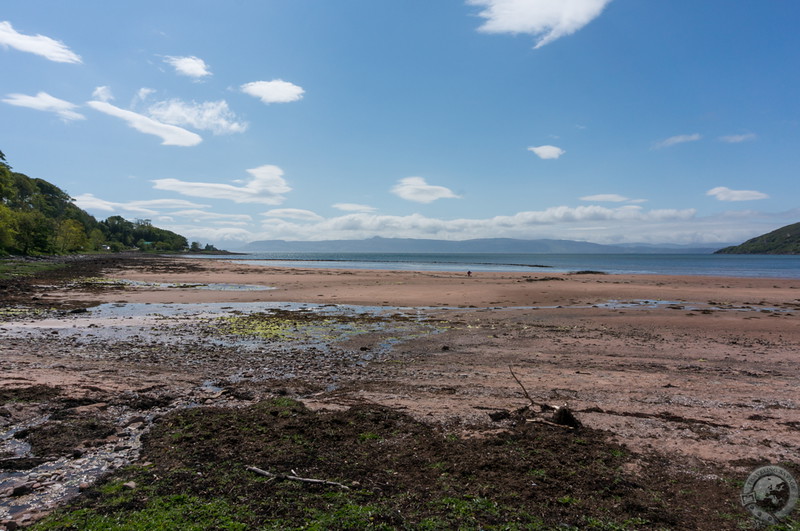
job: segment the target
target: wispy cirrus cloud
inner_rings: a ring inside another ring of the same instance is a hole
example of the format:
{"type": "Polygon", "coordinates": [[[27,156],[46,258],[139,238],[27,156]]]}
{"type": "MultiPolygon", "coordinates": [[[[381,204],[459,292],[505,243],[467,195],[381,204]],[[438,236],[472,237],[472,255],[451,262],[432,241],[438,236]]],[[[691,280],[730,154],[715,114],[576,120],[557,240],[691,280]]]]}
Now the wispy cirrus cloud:
{"type": "Polygon", "coordinates": [[[85,116],[73,110],[79,106],[67,101],[56,98],[45,92],[40,92],[33,96],[22,94],[9,94],[2,101],[11,105],[29,108],[41,111],[56,113],[62,120],[66,121],[83,120],[85,116]]]}
{"type": "Polygon", "coordinates": [[[755,140],[756,139],[756,135],[752,133],[747,134],[729,135],[719,137],[719,140],[726,143],[738,143],[755,140]]]}
{"type": "Polygon", "coordinates": [[[172,66],[178,74],[194,78],[195,80],[199,80],[212,74],[204,60],[195,56],[165,56],[164,61],[172,66]]]}
{"type": "Polygon", "coordinates": [[[541,146],[529,147],[527,149],[535,154],[542,159],[557,159],[567,152],[561,148],[555,146],[549,145],[543,145],[541,146]]]}
{"type": "Polygon", "coordinates": [[[35,54],[43,57],[51,61],[65,63],[82,63],[81,58],[62,42],[43,35],[29,35],[17,32],[7,20],[0,22],[0,45],[13,48],[21,51],[35,54]]]}
{"type": "Polygon", "coordinates": [[[412,176],[401,179],[391,190],[397,196],[407,200],[422,203],[429,203],[439,199],[448,198],[461,198],[447,188],[442,186],[430,185],[421,177],[412,176]]]}
{"type": "Polygon", "coordinates": [[[143,200],[123,202],[115,202],[106,200],[96,197],[90,193],[86,193],[76,196],[74,199],[75,204],[82,209],[91,210],[99,210],[109,212],[117,212],[121,211],[140,214],[151,215],[157,215],[159,211],[153,209],[192,208],[202,208],[210,206],[179,199],[165,199],[143,200]]]}
{"type": "Polygon", "coordinates": [[[252,221],[252,217],[247,214],[235,214],[219,213],[196,209],[187,209],[168,213],[170,216],[188,218],[195,222],[209,221],[216,222],[234,222],[239,223],[252,221]]]}
{"type": "Polygon", "coordinates": [[[653,144],[652,149],[660,149],[683,143],[698,141],[702,138],[698,132],[693,134],[689,134],[679,135],[673,136],[663,140],[657,142],[653,144]]]}
{"type": "Polygon", "coordinates": [[[331,206],[337,209],[348,212],[373,212],[377,210],[376,208],[371,206],[367,205],[352,203],[337,203],[331,206]]]}
{"type": "Polygon", "coordinates": [[[202,142],[202,137],[192,132],[177,126],[160,122],[147,116],[131,111],[119,108],[105,101],[94,100],[87,102],[87,105],[98,111],[121,119],[128,123],[129,126],[143,133],[157,136],[162,139],[162,145],[169,145],[189,147],[196,145],[202,142]]]}
{"type": "Polygon", "coordinates": [[[93,90],[92,96],[95,100],[100,101],[106,102],[113,101],[114,97],[111,90],[109,86],[98,86],[93,90]]]}
{"type": "Polygon", "coordinates": [[[264,103],[268,104],[273,103],[286,103],[301,100],[305,91],[301,86],[278,79],[270,81],[257,81],[251,82],[241,85],[240,89],[245,93],[260,99],[264,103]]]}
{"type": "Polygon", "coordinates": [[[762,192],[751,190],[733,190],[726,187],[716,187],[707,191],[706,195],[714,197],[721,201],[744,201],[766,199],[770,197],[762,192]]]}
{"type": "Polygon", "coordinates": [[[629,198],[618,194],[597,194],[593,195],[585,196],[579,198],[580,200],[585,201],[608,202],[622,202],[629,201],[629,198]]]}
{"type": "Polygon", "coordinates": [[[243,121],[239,121],[238,117],[232,112],[225,100],[198,103],[194,102],[189,103],[178,99],[174,99],[156,103],[148,108],[147,112],[149,116],[161,122],[178,126],[188,126],[195,129],[211,131],[214,135],[241,133],[247,130],[248,124],[243,121]]]}
{"type": "Polygon", "coordinates": [[[240,186],[223,183],[189,182],[171,178],[152,180],[155,189],[173,191],[187,196],[229,200],[238,203],[258,203],[275,205],[280,204],[285,200],[284,194],[292,190],[283,178],[283,172],[279,167],[272,165],[264,165],[259,167],[247,170],[251,177],[240,186]]]}
{"type": "Polygon", "coordinates": [[[485,8],[478,15],[486,20],[479,28],[480,32],[493,33],[529,34],[537,38],[535,48],[539,48],[560,38],[576,32],[598,17],[611,0],[467,0],[468,4],[485,8]]]}
{"type": "Polygon", "coordinates": [[[286,208],[282,209],[273,209],[263,213],[263,215],[267,217],[291,219],[303,221],[319,221],[324,219],[323,217],[309,210],[290,208],[286,208]]]}

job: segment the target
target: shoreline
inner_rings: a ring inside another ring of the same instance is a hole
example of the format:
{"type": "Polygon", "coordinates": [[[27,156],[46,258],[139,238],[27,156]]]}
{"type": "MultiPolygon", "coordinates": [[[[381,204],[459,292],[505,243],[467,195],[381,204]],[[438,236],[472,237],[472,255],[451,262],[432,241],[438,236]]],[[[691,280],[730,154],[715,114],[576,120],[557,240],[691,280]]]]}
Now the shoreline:
{"type": "MultiPolygon", "coordinates": [[[[529,272],[479,272],[469,277],[461,271],[418,271],[254,266],[221,259],[189,259],[169,258],[190,265],[176,272],[163,270],[154,273],[137,269],[118,269],[105,276],[143,282],[171,282],[177,284],[243,284],[274,288],[267,291],[208,291],[156,287],[125,292],[128,302],[253,302],[262,301],[311,302],[412,307],[448,306],[517,307],[570,305],[591,305],[613,300],[629,299],[703,303],[721,301],[727,304],[750,305],[768,297],[774,307],[794,308],[800,300],[800,279],[714,276],[529,272]]],[[[98,296],[103,303],[117,301],[112,292],[98,296]]],[[[97,294],[70,293],[69,297],[98,299],[97,294]]]]}
{"type": "MultiPolygon", "coordinates": [[[[799,470],[800,388],[800,280],[720,277],[487,273],[468,277],[462,273],[263,267],[200,259],[145,257],[108,262],[68,281],[43,277],[19,284],[24,288],[6,308],[33,308],[30,312],[5,311],[0,332],[3,354],[0,390],[56,389],[61,400],[80,405],[69,410],[121,424],[113,442],[97,441],[101,457],[122,461],[117,446],[132,455],[138,443],[119,443],[119,438],[138,437],[153,419],[180,408],[202,405],[235,408],[275,396],[296,398],[313,410],[340,411],[361,404],[381,405],[472,438],[509,429],[509,420],[493,420],[488,413],[514,412],[530,404],[525,395],[538,403],[569,407],[586,427],[603,432],[612,443],[623,445],[635,456],[654,456],[676,470],[711,466],[746,474],[757,465],[780,463],[799,470]],[[267,336],[228,333],[217,326],[231,317],[247,328],[264,323],[267,336]],[[136,314],[94,316],[91,308],[100,302],[120,309],[137,302],[136,314]],[[270,290],[201,289],[207,284],[269,286],[270,290]],[[162,308],[187,304],[187,315],[170,314],[162,308]],[[295,307],[273,308],[279,302],[296,303],[295,307]],[[311,334],[299,341],[293,334],[311,334]]],[[[13,405],[9,419],[25,423],[53,407],[46,401],[42,406],[13,405]]]]}
{"type": "MultiPolygon", "coordinates": [[[[595,397],[599,388],[610,394],[600,401],[579,400],[583,407],[617,410],[620,398],[627,409],[648,415],[658,413],[657,408],[642,405],[672,388],[681,389],[691,405],[690,410],[701,404],[729,404],[696,414],[722,421],[745,410],[760,411],[759,400],[787,403],[785,423],[800,410],[800,390],[788,384],[800,370],[800,279],[780,279],[647,275],[484,273],[470,277],[458,272],[321,269],[252,266],[225,261],[171,257],[155,268],[146,260],[123,261],[102,275],[108,281],[39,296],[41,306],[90,306],[98,304],[188,305],[201,312],[222,304],[233,311],[252,312],[281,302],[329,307],[380,308],[450,323],[443,332],[402,342],[405,348],[416,353],[413,375],[429,369],[461,390],[467,382],[486,393],[513,397],[518,391],[506,372],[509,365],[538,367],[548,376],[536,378],[555,388],[571,388],[595,397]],[[271,287],[254,291],[200,289],[209,284],[271,287]],[[645,403],[631,402],[630,381],[640,386],[635,394],[645,403]],[[114,285],[115,278],[138,282],[138,286],[114,285]],[[458,381],[464,374],[481,373],[479,380],[458,381]]],[[[358,396],[380,403],[396,404],[425,416],[474,418],[473,403],[430,398],[416,392],[409,400],[366,391],[363,383],[358,396]]],[[[736,451],[702,443],[695,449],[672,450],[705,459],[735,461],[736,451]]],[[[399,371],[390,376],[403,386],[431,386],[399,371]]],[[[619,430],[613,415],[600,415],[596,427],[619,430]]],[[[630,444],[653,444],[652,432],[641,436],[630,431],[630,444]]],[[[791,425],[771,427],[770,432],[791,439],[791,425]]],[[[752,458],[759,453],[749,442],[740,454],[752,458]]],[[[353,343],[353,347],[373,349],[366,336],[353,343]]],[[[784,449],[766,453],[784,458],[790,454],[784,449]]],[[[332,405],[325,398],[315,399],[321,407],[332,405]]],[[[327,380],[325,373],[302,376],[327,380]]],[[[667,411],[676,406],[669,400],[663,404],[667,411]]],[[[793,451],[800,451],[800,445],[789,444],[793,451]]],[[[383,376],[385,367],[374,365],[383,376]]]]}
{"type": "MultiPolygon", "coordinates": [[[[591,270],[609,274],[639,274],[713,277],[717,276],[755,278],[791,278],[800,279],[800,257],[789,255],[733,255],[689,254],[524,254],[502,253],[290,253],[253,253],[233,260],[249,263],[254,265],[296,267],[364,269],[415,271],[440,271],[507,272],[535,272],[539,270],[550,272],[569,273],[591,270]]],[[[212,259],[230,259],[227,257],[210,257],[212,259]]]]}

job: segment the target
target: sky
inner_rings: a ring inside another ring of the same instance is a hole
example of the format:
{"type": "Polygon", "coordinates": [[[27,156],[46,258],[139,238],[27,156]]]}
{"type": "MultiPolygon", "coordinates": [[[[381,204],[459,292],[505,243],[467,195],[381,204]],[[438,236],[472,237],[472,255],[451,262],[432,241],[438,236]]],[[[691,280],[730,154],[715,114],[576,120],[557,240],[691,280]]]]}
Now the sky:
{"type": "Polygon", "coordinates": [[[736,243],[800,220],[800,1],[793,0],[671,0],[667,2],[628,0],[190,0],[115,2],[112,10],[105,0],[4,0],[0,14],[0,147],[14,171],[53,182],[99,220],[116,214],[131,220],[144,219],[196,241],[234,249],[256,240],[319,240],[388,237],[460,240],[478,238],[564,239],[606,243],[691,244],[701,246],[736,243]]]}

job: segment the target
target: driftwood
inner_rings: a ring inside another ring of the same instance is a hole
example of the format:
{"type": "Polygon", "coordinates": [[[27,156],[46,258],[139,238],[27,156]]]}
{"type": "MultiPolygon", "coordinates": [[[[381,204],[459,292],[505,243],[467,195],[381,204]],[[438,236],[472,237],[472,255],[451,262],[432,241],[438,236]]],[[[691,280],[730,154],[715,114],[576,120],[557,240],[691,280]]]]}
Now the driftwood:
{"type": "Polygon", "coordinates": [[[575,427],[567,425],[555,423],[541,418],[534,418],[532,419],[526,419],[526,422],[532,422],[545,424],[551,426],[572,430],[575,427]]]}
{"type": "Polygon", "coordinates": [[[269,472],[253,466],[247,466],[246,470],[250,471],[257,474],[279,480],[287,480],[318,484],[338,487],[347,490],[351,488],[341,483],[330,481],[296,476],[293,470],[293,475],[277,474],[269,472]]]}
{"type": "Polygon", "coordinates": [[[531,397],[522,383],[514,372],[510,365],[509,370],[512,376],[521,388],[525,396],[534,407],[538,407],[542,411],[554,411],[553,418],[553,422],[542,418],[528,419],[528,422],[536,422],[567,429],[574,429],[581,426],[580,421],[573,415],[571,411],[566,405],[562,406],[552,406],[545,404],[535,402],[531,397]]]}
{"type": "Polygon", "coordinates": [[[538,407],[543,411],[554,410],[555,408],[549,405],[535,402],[531,397],[525,387],[516,375],[513,370],[509,364],[509,370],[512,376],[521,388],[525,396],[534,407],[538,407]]]}

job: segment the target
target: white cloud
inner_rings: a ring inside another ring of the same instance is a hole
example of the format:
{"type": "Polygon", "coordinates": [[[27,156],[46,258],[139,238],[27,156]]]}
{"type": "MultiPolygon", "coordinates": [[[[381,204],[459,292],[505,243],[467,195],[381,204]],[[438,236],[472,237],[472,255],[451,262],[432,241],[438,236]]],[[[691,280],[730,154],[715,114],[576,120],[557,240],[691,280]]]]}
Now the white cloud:
{"type": "Polygon", "coordinates": [[[517,225],[531,225],[567,222],[599,221],[604,220],[625,220],[656,221],[670,219],[687,219],[695,215],[695,209],[689,209],[680,210],[674,209],[665,209],[645,211],[640,206],[628,205],[612,208],[593,205],[589,206],[570,207],[564,206],[552,207],[542,211],[521,212],[513,216],[500,216],[493,218],[501,224],[506,223],[517,225]]]}
{"type": "MultiPolygon", "coordinates": [[[[694,209],[670,209],[646,210],[638,206],[626,204],[610,208],[595,205],[574,207],[562,206],[490,218],[450,219],[431,218],[418,214],[398,216],[363,213],[351,213],[327,219],[300,219],[269,217],[259,226],[235,219],[209,218],[195,223],[187,221],[164,227],[196,240],[219,242],[242,242],[271,239],[305,240],[356,239],[374,237],[430,238],[452,240],[499,237],[527,239],[560,238],[610,244],[621,243],[689,243],[717,247],[734,242],[739,242],[797,220],[799,209],[778,214],[768,214],[751,211],[736,211],[698,218],[694,209]]],[[[177,219],[171,212],[168,217],[177,219]]]]}
{"type": "Polygon", "coordinates": [[[695,209],[681,210],[669,209],[646,211],[637,206],[627,205],[616,208],[608,208],[597,206],[565,207],[555,207],[540,211],[521,212],[510,216],[501,216],[485,219],[446,219],[431,218],[418,214],[400,216],[354,213],[310,223],[271,218],[264,223],[260,232],[254,233],[250,239],[296,239],[300,240],[355,239],[376,236],[418,238],[436,238],[452,240],[493,237],[508,237],[526,239],[564,237],[562,238],[601,240],[622,234],[636,238],[628,241],[642,241],[639,232],[657,231],[666,235],[677,226],[689,226],[695,222],[695,209]]]}
{"type": "Polygon", "coordinates": [[[51,61],[66,63],[82,63],[80,56],[71,51],[64,43],[42,35],[28,35],[17,32],[7,20],[0,22],[0,45],[39,55],[51,61]]]}
{"type": "Polygon", "coordinates": [[[424,178],[420,177],[408,177],[400,180],[398,184],[393,187],[391,191],[396,195],[406,200],[424,203],[429,203],[439,199],[448,198],[460,198],[446,187],[431,185],[427,184],[424,178]]]}
{"type": "Polygon", "coordinates": [[[252,216],[245,214],[227,214],[210,212],[196,209],[191,209],[172,212],[171,211],[170,216],[189,218],[196,222],[205,221],[210,221],[217,222],[221,221],[228,222],[245,222],[252,221],[252,216]]]}
{"type": "Polygon", "coordinates": [[[135,97],[135,101],[143,101],[147,99],[150,95],[156,92],[156,90],[151,88],[143,87],[137,91],[137,93],[135,97]]]}
{"type": "Polygon", "coordinates": [[[86,193],[74,197],[74,203],[79,207],[86,210],[100,210],[110,212],[124,211],[134,213],[149,215],[155,215],[160,213],[153,208],[201,208],[210,206],[179,199],[164,199],[144,200],[124,202],[115,202],[109,201],[96,197],[90,193],[86,193]]]}
{"type": "Polygon", "coordinates": [[[325,219],[314,212],[308,210],[288,208],[283,209],[273,209],[263,213],[264,216],[276,218],[282,218],[299,220],[318,221],[325,219]]]}
{"type": "Polygon", "coordinates": [[[331,206],[335,208],[343,211],[352,212],[373,212],[377,210],[377,208],[366,205],[351,203],[337,203],[331,206]]]}
{"type": "Polygon", "coordinates": [[[653,145],[653,149],[659,149],[672,146],[677,144],[697,141],[701,139],[701,135],[697,133],[694,134],[680,135],[673,136],[661,141],[657,142],[653,145]]]}
{"type": "Polygon", "coordinates": [[[242,92],[258,98],[263,102],[267,104],[272,103],[284,103],[297,101],[301,99],[305,91],[300,86],[278,79],[270,81],[259,81],[251,82],[241,85],[242,92]]]}
{"type": "Polygon", "coordinates": [[[532,147],[526,148],[535,154],[542,159],[557,159],[561,156],[566,153],[566,151],[558,147],[550,145],[541,145],[543,146],[532,147]]]}
{"type": "Polygon", "coordinates": [[[127,122],[129,126],[143,133],[157,136],[162,139],[162,145],[189,146],[193,146],[198,144],[202,141],[202,137],[188,130],[172,125],[163,123],[146,116],[127,110],[122,109],[103,101],[90,101],[86,103],[94,109],[109,115],[120,118],[127,122]]]}
{"type": "Polygon", "coordinates": [[[91,96],[96,100],[107,102],[113,100],[114,98],[112,93],[110,87],[106,86],[99,86],[95,88],[91,96]]]}
{"type": "Polygon", "coordinates": [[[168,224],[161,227],[173,231],[186,237],[190,241],[215,242],[230,242],[243,243],[256,239],[255,234],[250,230],[242,228],[230,227],[215,228],[204,225],[178,224],[168,224]]]}
{"type": "Polygon", "coordinates": [[[531,34],[538,39],[534,48],[539,48],[562,37],[575,33],[601,14],[604,8],[612,0],[467,0],[468,4],[484,7],[478,15],[487,20],[478,30],[487,33],[531,34]]]}
{"type": "Polygon", "coordinates": [[[241,133],[247,130],[248,124],[238,120],[237,116],[230,110],[226,101],[222,100],[213,102],[193,103],[182,102],[179,98],[155,103],[147,111],[150,117],[162,122],[178,126],[188,126],[201,130],[208,130],[217,135],[224,134],[241,133]]]}
{"type": "Polygon", "coordinates": [[[597,195],[592,195],[580,197],[580,200],[585,201],[608,202],[622,202],[629,201],[629,198],[618,194],[595,194],[597,195]]]}
{"type": "Polygon", "coordinates": [[[54,97],[45,92],[40,92],[33,96],[21,94],[10,94],[2,101],[11,105],[19,106],[47,112],[54,112],[65,121],[82,120],[86,117],[74,111],[78,106],[72,103],[54,97]]]}
{"type": "Polygon", "coordinates": [[[747,141],[756,140],[756,135],[752,133],[747,133],[749,134],[729,135],[719,137],[720,141],[728,143],[739,143],[747,141]]]}
{"type": "Polygon", "coordinates": [[[257,203],[277,205],[282,203],[286,199],[282,194],[292,191],[282,176],[284,172],[278,167],[271,164],[247,170],[252,177],[241,186],[221,183],[188,182],[175,179],[160,179],[152,181],[155,189],[173,191],[189,196],[229,200],[239,203],[257,203]]]}
{"type": "Polygon", "coordinates": [[[726,187],[716,187],[707,191],[705,195],[712,196],[721,201],[743,201],[765,199],[769,197],[767,194],[761,192],[749,190],[732,190],[726,187]]]}
{"type": "Polygon", "coordinates": [[[200,58],[193,56],[164,56],[164,61],[174,67],[178,74],[198,79],[211,75],[208,65],[200,58]]]}

